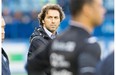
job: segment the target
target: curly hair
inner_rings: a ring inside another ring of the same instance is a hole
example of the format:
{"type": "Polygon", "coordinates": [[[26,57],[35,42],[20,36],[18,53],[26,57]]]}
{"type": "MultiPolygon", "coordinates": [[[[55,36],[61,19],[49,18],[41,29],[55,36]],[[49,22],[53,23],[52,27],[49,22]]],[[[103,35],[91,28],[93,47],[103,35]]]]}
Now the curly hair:
{"type": "Polygon", "coordinates": [[[40,13],[38,14],[38,18],[41,26],[42,24],[43,26],[42,19],[43,21],[45,17],[47,12],[50,10],[57,10],[60,14],[60,23],[65,17],[64,13],[61,7],[57,4],[46,4],[42,9],[40,13]]]}

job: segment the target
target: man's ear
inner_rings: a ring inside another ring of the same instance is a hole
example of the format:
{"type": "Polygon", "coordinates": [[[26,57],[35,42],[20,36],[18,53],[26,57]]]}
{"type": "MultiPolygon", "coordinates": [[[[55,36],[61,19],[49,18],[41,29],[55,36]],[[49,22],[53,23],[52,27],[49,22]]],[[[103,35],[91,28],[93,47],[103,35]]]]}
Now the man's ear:
{"type": "Polygon", "coordinates": [[[89,6],[91,5],[85,4],[83,8],[83,12],[85,15],[86,16],[90,16],[94,13],[92,13],[92,8],[89,6]]]}

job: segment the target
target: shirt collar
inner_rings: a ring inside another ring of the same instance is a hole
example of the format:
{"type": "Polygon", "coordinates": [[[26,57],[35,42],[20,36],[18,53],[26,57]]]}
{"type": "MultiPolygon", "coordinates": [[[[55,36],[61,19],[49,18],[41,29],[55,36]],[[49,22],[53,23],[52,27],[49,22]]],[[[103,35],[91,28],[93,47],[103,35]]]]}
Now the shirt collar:
{"type": "Polygon", "coordinates": [[[71,26],[79,27],[85,30],[90,34],[93,34],[91,33],[84,27],[82,23],[71,20],[69,23],[71,26]]]}
{"type": "Polygon", "coordinates": [[[49,30],[44,27],[43,27],[45,31],[52,40],[52,34],[49,30]]]}

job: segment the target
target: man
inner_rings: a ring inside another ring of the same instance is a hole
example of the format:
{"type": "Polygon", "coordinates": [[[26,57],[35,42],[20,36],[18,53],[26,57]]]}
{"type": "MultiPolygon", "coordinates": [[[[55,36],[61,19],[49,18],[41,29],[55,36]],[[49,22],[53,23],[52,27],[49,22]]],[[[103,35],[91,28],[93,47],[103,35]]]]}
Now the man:
{"type": "MultiPolygon", "coordinates": [[[[10,75],[9,62],[7,55],[2,47],[2,75],[10,75]]],[[[2,19],[1,32],[1,39],[2,43],[5,37],[5,29],[4,31],[5,26],[5,22],[3,18],[2,19]]]]}
{"type": "Polygon", "coordinates": [[[96,71],[96,75],[114,75],[114,53],[113,51],[110,55],[101,62],[100,61],[99,65],[97,65],[96,71]]]}
{"type": "Polygon", "coordinates": [[[61,7],[59,5],[55,4],[48,4],[44,6],[41,11],[38,15],[39,20],[41,27],[35,29],[33,35],[32,33],[31,37],[30,41],[31,39],[31,44],[29,49],[28,56],[28,57],[32,56],[30,55],[34,53],[33,52],[37,50],[37,48],[40,48],[42,46],[46,46],[50,40],[54,39],[56,37],[57,33],[57,28],[59,27],[60,23],[64,18],[65,16],[64,17],[64,12],[63,12],[61,7]]]}
{"type": "Polygon", "coordinates": [[[27,71],[32,73],[31,70],[33,70],[34,75],[39,75],[39,71],[40,72],[44,70],[48,67],[51,66],[51,75],[94,75],[95,73],[95,68],[96,64],[100,61],[100,47],[96,41],[97,40],[93,37],[91,35],[94,28],[102,23],[104,17],[105,11],[105,10],[102,5],[102,0],[71,0],[70,3],[70,8],[72,19],[70,22],[70,26],[69,27],[63,34],[58,37],[52,42],[44,49],[38,52],[36,52],[36,54],[29,59],[27,66],[27,71]],[[45,52],[46,50],[46,54],[45,52]],[[41,59],[40,57],[41,55],[41,59]]]}

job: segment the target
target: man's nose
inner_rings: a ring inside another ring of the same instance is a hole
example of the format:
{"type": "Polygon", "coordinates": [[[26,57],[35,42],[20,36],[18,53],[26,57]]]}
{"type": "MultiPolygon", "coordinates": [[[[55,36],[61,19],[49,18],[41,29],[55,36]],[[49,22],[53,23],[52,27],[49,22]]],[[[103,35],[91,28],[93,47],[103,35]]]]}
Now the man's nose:
{"type": "Polygon", "coordinates": [[[54,17],[53,19],[52,17],[52,23],[56,22],[55,21],[54,17]]]}

